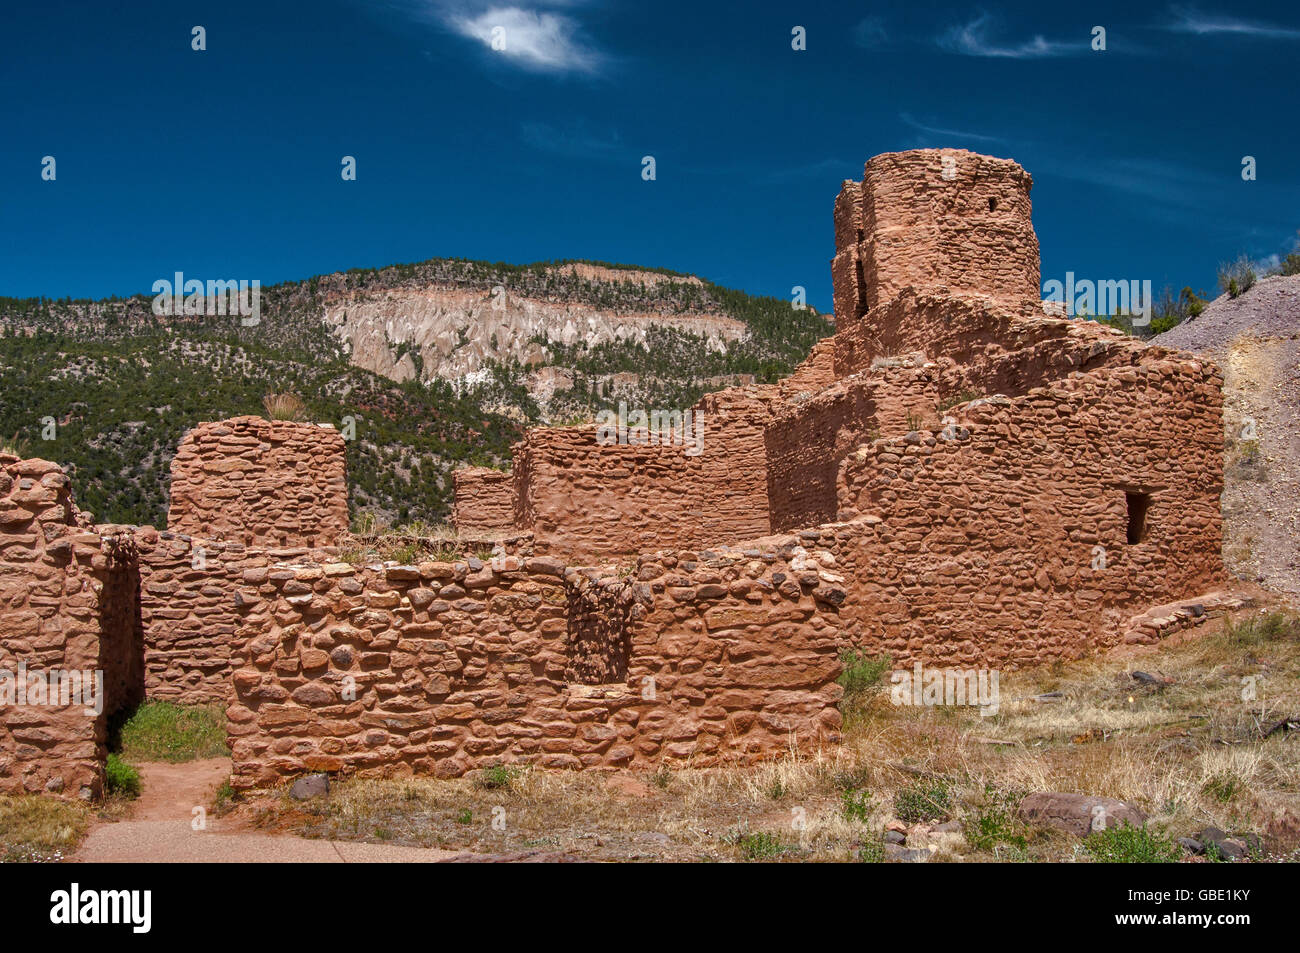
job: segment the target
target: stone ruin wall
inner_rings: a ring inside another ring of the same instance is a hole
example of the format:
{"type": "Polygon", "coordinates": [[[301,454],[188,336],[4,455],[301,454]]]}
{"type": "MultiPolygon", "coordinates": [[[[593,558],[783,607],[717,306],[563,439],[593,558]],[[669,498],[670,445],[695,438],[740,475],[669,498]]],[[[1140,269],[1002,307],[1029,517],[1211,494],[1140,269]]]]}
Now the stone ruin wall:
{"type": "Polygon", "coordinates": [[[1020,666],[1079,656],[1118,643],[1122,621],[1147,606],[1200,595],[1227,582],[1221,559],[1222,420],[1221,375],[1212,365],[1153,349],[1142,365],[1069,377],[1015,399],[980,399],[950,410],[959,423],[944,436],[926,431],[866,444],[845,460],[840,473],[841,519],[853,521],[863,535],[852,551],[839,551],[851,595],[843,612],[845,640],[904,664],[921,659],[934,664],[1020,666]],[[1150,495],[1140,542],[1128,543],[1129,493],[1150,495]],[[1097,546],[1104,547],[1104,568],[1097,561],[1097,546]]]}
{"type": "Polygon", "coordinates": [[[459,529],[470,532],[511,529],[515,526],[515,489],[512,473],[486,467],[464,467],[453,471],[454,495],[452,522],[459,529]]]}
{"type": "Polygon", "coordinates": [[[658,765],[663,759],[702,765],[753,759],[838,736],[838,610],[845,592],[810,568],[796,574],[775,553],[705,554],[666,552],[642,558],[637,579],[600,578],[547,557],[381,567],[330,564],[275,568],[243,594],[251,603],[228,719],[236,789],[263,787],[311,769],[388,776],[421,773],[448,777],[500,763],[531,763],[550,768],[658,765]]]}
{"type": "Polygon", "coordinates": [[[857,320],[868,311],[897,297],[904,289],[939,290],[958,296],[969,294],[1008,303],[1039,299],[1040,250],[1031,220],[1031,177],[1014,161],[947,149],[882,154],[867,161],[862,182],[845,181],[834,208],[837,253],[831,267],[837,330],[857,320]]]}
{"type": "Polygon", "coordinates": [[[343,437],[331,427],[246,416],[213,423],[203,423],[186,433],[172,463],[168,530],[210,540],[274,547],[330,545],[348,529],[348,519],[343,437]]]}
{"type": "MultiPolygon", "coordinates": [[[[732,388],[703,397],[704,453],[692,458],[679,446],[598,446],[595,427],[534,429],[516,446],[511,474],[474,467],[456,472],[455,522],[462,533],[510,529],[526,541],[493,561],[359,567],[335,561],[347,520],[342,437],[326,428],[246,417],[201,426],[188,433],[174,464],[170,531],[80,525],[57,466],[6,461],[0,524],[0,619],[20,634],[3,651],[107,668],[115,704],[134,691],[183,702],[227,702],[236,787],[246,790],[309,770],[450,776],[505,761],[568,767],[740,762],[837,737],[838,651],[848,644],[907,663],[1018,666],[1081,655],[1122,638],[1122,620],[1152,603],[1188,598],[1220,584],[1221,378],[1213,367],[1089,323],[1045,317],[1038,301],[1038,250],[1029,221],[1029,177],[1008,161],[933,151],[872,159],[861,184],[847,183],[836,204],[836,329],[786,381],[732,388]],[[615,556],[636,561],[633,576],[604,576],[563,563],[615,556]],[[1148,494],[1143,539],[1127,543],[1130,506],[1148,494]],[[1099,544],[1109,563],[1093,569],[1099,544]]],[[[96,790],[103,757],[103,722],[31,722],[31,713],[8,711],[0,740],[0,777],[12,786],[96,790]]]]}
{"type": "Polygon", "coordinates": [[[184,536],[147,527],[114,527],[131,531],[139,554],[141,614],[146,647],[144,684],[147,697],[182,704],[227,703],[233,664],[248,604],[241,593],[249,581],[263,576],[272,566],[312,556],[323,558],[336,548],[269,550],[184,536]]]}
{"type": "Polygon", "coordinates": [[[0,793],[50,793],[89,798],[101,795],[108,715],[139,700],[144,651],[137,598],[138,578],[135,553],[129,537],[102,536],[80,523],[72,503],[69,480],[57,463],[0,454],[0,670],[12,676],[13,702],[0,705],[0,793]],[[25,704],[18,703],[17,676],[22,672],[42,674],[40,684],[48,684],[52,672],[103,672],[103,706],[98,713],[62,694],[60,705],[42,704],[33,682],[25,704]]]}
{"type": "Polygon", "coordinates": [[[694,411],[703,421],[702,452],[691,456],[682,445],[600,445],[596,426],[533,429],[513,448],[517,525],[532,532],[537,552],[576,560],[632,555],[659,546],[703,546],[765,535],[769,530],[764,442],[765,405],[742,396],[735,398],[706,397],[694,411]]]}

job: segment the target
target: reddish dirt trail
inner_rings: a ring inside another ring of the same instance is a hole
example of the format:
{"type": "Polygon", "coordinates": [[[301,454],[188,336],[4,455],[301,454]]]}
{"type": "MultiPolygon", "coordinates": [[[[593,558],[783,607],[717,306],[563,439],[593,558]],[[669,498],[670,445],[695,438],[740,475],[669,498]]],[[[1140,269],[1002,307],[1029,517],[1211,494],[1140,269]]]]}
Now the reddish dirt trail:
{"type": "Polygon", "coordinates": [[[195,830],[195,807],[208,808],[218,787],[230,776],[230,759],[212,759],[175,764],[149,762],[138,766],[141,777],[141,794],[129,819],[95,826],[71,861],[89,863],[112,862],[157,863],[268,863],[287,862],[366,863],[370,862],[407,863],[433,862],[461,856],[449,851],[385,845],[305,839],[290,835],[275,835],[223,827],[221,819],[203,816],[203,829],[195,830]]]}

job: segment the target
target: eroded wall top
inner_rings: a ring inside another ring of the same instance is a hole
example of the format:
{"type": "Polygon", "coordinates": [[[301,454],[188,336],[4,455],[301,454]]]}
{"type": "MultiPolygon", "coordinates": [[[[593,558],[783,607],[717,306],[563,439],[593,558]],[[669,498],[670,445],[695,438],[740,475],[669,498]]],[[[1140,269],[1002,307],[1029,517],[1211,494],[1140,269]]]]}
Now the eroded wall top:
{"type": "Polygon", "coordinates": [[[332,545],[348,527],[344,442],[337,430],[319,425],[244,416],[214,423],[202,423],[186,434],[173,461],[168,526],[171,531],[215,540],[276,547],[332,545]]]}
{"type": "Polygon", "coordinates": [[[1016,162],[953,149],[927,149],[878,155],[866,163],[863,182],[845,181],[835,205],[836,256],[832,263],[837,327],[842,328],[910,286],[922,291],[945,289],[954,294],[972,294],[1010,303],[1039,298],[1039,247],[1031,222],[1031,176],[1016,162]]]}

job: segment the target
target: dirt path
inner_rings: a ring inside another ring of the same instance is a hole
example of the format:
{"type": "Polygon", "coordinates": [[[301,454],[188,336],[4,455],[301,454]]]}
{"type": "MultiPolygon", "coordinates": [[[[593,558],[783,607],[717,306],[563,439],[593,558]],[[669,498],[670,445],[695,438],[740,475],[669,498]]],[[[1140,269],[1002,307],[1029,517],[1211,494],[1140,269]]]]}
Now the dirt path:
{"type": "Polygon", "coordinates": [[[195,808],[211,805],[214,792],[230,775],[229,759],[211,759],[178,764],[148,763],[140,765],[141,793],[129,820],[102,823],[93,829],[71,860],[75,862],[209,862],[213,863],[294,862],[361,863],[373,862],[404,863],[434,862],[459,856],[456,852],[389,845],[304,839],[290,835],[276,835],[230,829],[219,819],[204,815],[201,830],[195,830],[195,808]]]}

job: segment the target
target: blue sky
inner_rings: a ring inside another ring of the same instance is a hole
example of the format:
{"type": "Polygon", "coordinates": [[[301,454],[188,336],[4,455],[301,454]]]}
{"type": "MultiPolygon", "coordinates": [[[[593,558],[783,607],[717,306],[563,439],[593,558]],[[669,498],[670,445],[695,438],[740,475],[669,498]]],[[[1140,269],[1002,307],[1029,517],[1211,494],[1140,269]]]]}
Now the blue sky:
{"type": "Polygon", "coordinates": [[[0,294],[83,297],[147,292],[160,277],[259,278],[264,284],[342,269],[452,256],[519,262],[577,257],[675,268],[754,292],[786,296],[799,284],[820,309],[830,309],[831,209],[840,182],[879,152],[926,146],[962,147],[1016,159],[1030,171],[1045,277],[1129,279],[1212,288],[1216,263],[1243,253],[1259,258],[1291,248],[1300,225],[1300,136],[1293,79],[1300,52],[1300,11],[1292,4],[1045,4],[641,3],[385,0],[155,2],[10,4],[1,41],[0,294]],[[339,176],[344,155],[357,158],[356,181],[339,176]],[[1090,49],[1094,25],[1106,28],[1106,51],[1090,49]],[[41,180],[42,157],[55,156],[57,179],[41,180]],[[1256,157],[1257,180],[1242,181],[1242,158],[1256,157]],[[790,48],[795,25],[806,27],[807,50],[790,48]],[[190,49],[195,25],[206,28],[206,51],[190,49]],[[656,157],[656,180],[640,177],[645,155],[656,157]],[[490,48],[493,26],[504,27],[505,51],[490,48]]]}

